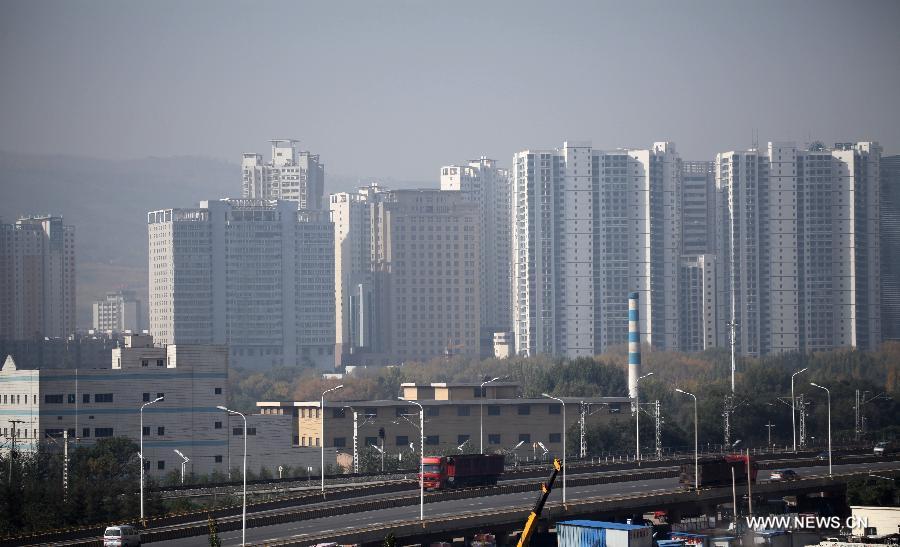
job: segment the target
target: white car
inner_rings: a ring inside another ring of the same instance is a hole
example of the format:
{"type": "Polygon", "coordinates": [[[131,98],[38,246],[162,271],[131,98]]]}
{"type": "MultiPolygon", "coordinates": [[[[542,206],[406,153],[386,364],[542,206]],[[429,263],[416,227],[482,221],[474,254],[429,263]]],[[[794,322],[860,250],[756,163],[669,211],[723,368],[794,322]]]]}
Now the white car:
{"type": "Polygon", "coordinates": [[[133,526],[127,525],[121,525],[117,526],[110,526],[105,529],[103,540],[103,547],[125,547],[140,546],[140,534],[133,526]]]}

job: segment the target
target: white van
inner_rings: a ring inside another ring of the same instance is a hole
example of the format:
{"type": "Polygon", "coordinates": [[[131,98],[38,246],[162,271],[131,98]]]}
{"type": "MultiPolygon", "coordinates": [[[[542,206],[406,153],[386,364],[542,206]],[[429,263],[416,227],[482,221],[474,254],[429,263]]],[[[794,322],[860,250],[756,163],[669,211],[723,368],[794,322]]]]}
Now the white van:
{"type": "Polygon", "coordinates": [[[133,526],[127,525],[121,525],[117,526],[110,526],[105,529],[103,540],[103,547],[125,547],[140,546],[140,534],[133,526]]]}

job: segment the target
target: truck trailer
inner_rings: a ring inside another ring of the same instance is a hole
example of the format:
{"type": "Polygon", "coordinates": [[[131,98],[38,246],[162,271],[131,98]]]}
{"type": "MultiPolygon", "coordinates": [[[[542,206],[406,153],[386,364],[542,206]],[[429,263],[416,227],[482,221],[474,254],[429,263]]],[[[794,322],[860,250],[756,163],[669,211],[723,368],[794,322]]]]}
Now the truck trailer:
{"type": "Polygon", "coordinates": [[[469,454],[467,455],[439,456],[427,456],[423,458],[424,482],[424,488],[436,490],[476,485],[491,485],[495,484],[504,471],[504,456],[492,454],[469,454]]]}
{"type": "Polygon", "coordinates": [[[750,481],[755,484],[759,465],[747,455],[741,454],[728,454],[722,457],[703,459],[698,462],[699,480],[695,482],[695,467],[693,463],[682,465],[679,474],[679,483],[686,487],[693,487],[697,483],[702,487],[724,486],[732,484],[732,468],[734,472],[734,479],[737,484],[746,484],[748,475],[748,458],[750,462],[750,481]]]}

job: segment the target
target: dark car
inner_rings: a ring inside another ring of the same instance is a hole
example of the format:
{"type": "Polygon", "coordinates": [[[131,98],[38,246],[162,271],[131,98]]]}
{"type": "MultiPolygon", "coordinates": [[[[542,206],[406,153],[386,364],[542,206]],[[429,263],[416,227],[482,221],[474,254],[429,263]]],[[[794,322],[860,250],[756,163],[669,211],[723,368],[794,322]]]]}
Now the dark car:
{"type": "Polygon", "coordinates": [[[823,451],[816,456],[816,460],[823,461],[825,461],[829,459],[829,454],[827,451],[823,451]]]}
{"type": "Polygon", "coordinates": [[[784,470],[775,470],[771,472],[770,477],[770,481],[780,481],[793,480],[798,478],[798,475],[795,471],[788,469],[784,470]]]}

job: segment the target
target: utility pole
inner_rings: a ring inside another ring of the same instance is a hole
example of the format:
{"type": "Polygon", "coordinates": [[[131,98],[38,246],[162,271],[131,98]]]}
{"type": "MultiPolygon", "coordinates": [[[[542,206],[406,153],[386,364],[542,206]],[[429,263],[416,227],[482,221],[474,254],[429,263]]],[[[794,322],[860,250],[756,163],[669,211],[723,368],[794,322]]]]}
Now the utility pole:
{"type": "Polygon", "coordinates": [[[724,398],[723,410],[724,426],[724,444],[726,448],[731,446],[731,424],[730,419],[733,409],[733,394],[726,394],[724,398]]]}
{"type": "Polygon", "coordinates": [[[586,424],[587,404],[583,401],[581,401],[580,406],[580,456],[583,460],[587,454],[586,433],[585,435],[586,424]]]}
{"type": "Polygon", "coordinates": [[[655,400],[655,442],[656,456],[658,460],[662,460],[661,424],[662,425],[661,409],[659,400],[655,400]]]}
{"type": "Polygon", "coordinates": [[[860,392],[859,388],[856,391],[856,403],[854,407],[855,411],[855,438],[857,442],[865,433],[865,417],[862,411],[862,407],[868,403],[877,400],[890,400],[890,398],[883,392],[876,395],[870,398],[867,398],[868,391],[860,392]]]}
{"type": "Polygon", "coordinates": [[[353,408],[353,470],[354,474],[358,474],[359,472],[358,442],[358,412],[353,408]]]}
{"type": "Polygon", "coordinates": [[[68,470],[69,466],[68,449],[68,430],[64,430],[64,464],[62,472],[62,476],[64,492],[64,500],[68,501],[68,470]]]}
{"type": "Polygon", "coordinates": [[[797,399],[799,414],[799,446],[801,449],[806,447],[807,430],[806,425],[806,418],[807,414],[806,410],[808,403],[805,399],[803,394],[800,394],[797,399]]]}
{"type": "Polygon", "coordinates": [[[769,421],[765,426],[768,430],[768,445],[771,449],[772,445],[772,430],[775,426],[771,421],[770,419],[769,421]]]}

